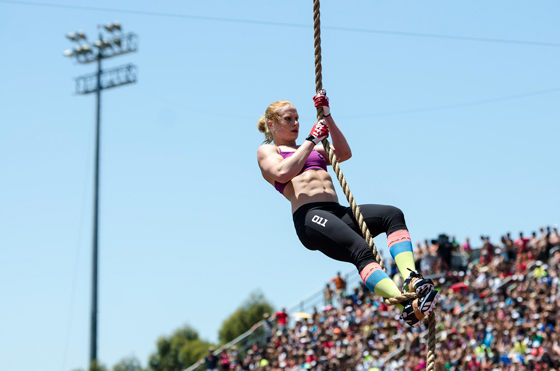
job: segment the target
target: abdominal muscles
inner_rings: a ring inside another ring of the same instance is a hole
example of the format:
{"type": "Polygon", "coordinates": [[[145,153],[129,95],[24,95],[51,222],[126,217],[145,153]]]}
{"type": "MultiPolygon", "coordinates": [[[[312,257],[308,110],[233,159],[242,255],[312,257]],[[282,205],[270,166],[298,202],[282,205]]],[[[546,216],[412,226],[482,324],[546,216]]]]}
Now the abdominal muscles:
{"type": "Polygon", "coordinates": [[[292,212],[304,204],[312,202],[338,202],[338,200],[331,177],[325,170],[317,170],[311,169],[293,178],[289,184],[285,187],[284,193],[285,197],[291,201],[292,205],[292,212]]]}

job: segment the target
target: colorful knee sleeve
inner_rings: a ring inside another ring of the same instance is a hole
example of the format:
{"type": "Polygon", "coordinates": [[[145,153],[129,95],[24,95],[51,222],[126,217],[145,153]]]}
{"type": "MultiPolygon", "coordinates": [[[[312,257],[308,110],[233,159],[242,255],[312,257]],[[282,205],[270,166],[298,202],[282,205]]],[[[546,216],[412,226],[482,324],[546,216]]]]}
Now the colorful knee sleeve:
{"type": "Polygon", "coordinates": [[[409,275],[411,270],[416,270],[413,253],[413,248],[409,232],[405,230],[399,230],[401,231],[394,232],[388,235],[388,244],[390,252],[395,261],[400,272],[405,280],[409,275]]]}
{"type": "Polygon", "coordinates": [[[360,273],[362,280],[369,290],[370,290],[376,294],[386,298],[392,298],[400,295],[400,291],[395,284],[386,273],[382,270],[380,265],[377,263],[369,263],[360,273]]]}

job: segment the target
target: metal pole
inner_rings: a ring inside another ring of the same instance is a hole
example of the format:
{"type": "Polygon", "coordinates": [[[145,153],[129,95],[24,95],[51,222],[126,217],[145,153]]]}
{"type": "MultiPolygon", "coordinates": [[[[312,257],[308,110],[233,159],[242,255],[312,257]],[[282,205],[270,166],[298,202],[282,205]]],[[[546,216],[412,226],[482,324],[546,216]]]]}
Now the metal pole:
{"type": "MultiPolygon", "coordinates": [[[[101,90],[135,82],[137,81],[133,65],[123,66],[108,70],[105,74],[111,76],[111,83],[104,87],[102,81],[104,73],[102,69],[102,59],[137,51],[136,35],[132,33],[112,36],[113,41],[103,39],[103,35],[99,32],[99,39],[90,46],[84,33],[80,32],[66,34],[68,38],[79,45],[73,49],[65,50],[63,54],[67,57],[75,57],[78,63],[82,64],[97,62],[97,73],[81,76],[76,79],[76,93],[81,94],[96,93],[96,122],[95,145],[93,225],[92,242],[92,286],[91,297],[89,358],[90,364],[97,360],[98,294],[98,260],[99,204],[100,152],[101,130],[100,120],[101,110],[101,90]],[[111,48],[110,53],[104,53],[107,47],[111,48]],[[97,48],[97,53],[91,48],[97,48]]],[[[105,27],[110,32],[115,29],[121,30],[120,24],[116,23],[105,27]]]]}
{"type": "MultiPolygon", "coordinates": [[[[96,151],[95,156],[94,197],[93,235],[92,279],[92,298],[91,315],[90,364],[97,359],[97,317],[98,295],[98,223],[99,201],[99,170],[100,148],[100,116],[101,94],[101,73],[102,75],[101,62],[102,57],[100,49],[97,55],[97,76],[96,99],[96,151]]],[[[101,33],[98,39],[102,39],[101,33]]]]}

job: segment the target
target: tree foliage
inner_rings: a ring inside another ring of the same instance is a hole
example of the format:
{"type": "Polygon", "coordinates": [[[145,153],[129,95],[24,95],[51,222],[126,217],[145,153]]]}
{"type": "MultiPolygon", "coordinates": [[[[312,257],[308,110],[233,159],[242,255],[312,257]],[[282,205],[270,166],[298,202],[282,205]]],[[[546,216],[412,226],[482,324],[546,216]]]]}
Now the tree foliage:
{"type": "MultiPolygon", "coordinates": [[[[108,371],[108,368],[98,360],[97,359],[93,361],[92,361],[89,366],[89,371],[108,371]]],[[[83,371],[83,369],[79,368],[71,371],[83,371]]]]}
{"type": "Polygon", "coordinates": [[[97,359],[90,363],[89,371],[109,371],[107,367],[98,360],[97,359]]]}
{"type": "MultiPolygon", "coordinates": [[[[112,371],[181,371],[189,367],[208,354],[208,349],[212,344],[199,338],[198,332],[188,324],[173,332],[171,336],[159,338],[156,345],[158,350],[149,357],[147,369],[142,369],[141,364],[135,357],[126,357],[113,366],[112,371]]],[[[264,313],[272,313],[273,308],[261,292],[257,291],[251,294],[231,316],[224,321],[218,335],[221,342],[226,343],[234,339],[245,332],[262,319],[264,313]]],[[[95,360],[89,367],[89,371],[108,371],[108,367],[95,360]]]]}
{"type": "Polygon", "coordinates": [[[140,361],[135,357],[131,356],[132,357],[127,357],[122,359],[118,363],[113,366],[113,371],[143,371],[140,361]]]}
{"type": "Polygon", "coordinates": [[[177,330],[170,337],[161,337],[157,342],[157,349],[155,353],[150,356],[148,365],[150,370],[157,371],[181,371],[195,363],[207,354],[208,348],[211,344],[203,340],[199,339],[198,332],[186,324],[185,326],[177,330]]]}
{"type": "Polygon", "coordinates": [[[247,331],[256,323],[263,319],[263,313],[272,313],[273,309],[272,305],[267,301],[263,294],[259,291],[254,291],[231,316],[224,321],[219,331],[219,339],[221,343],[226,343],[234,339],[247,331]]]}

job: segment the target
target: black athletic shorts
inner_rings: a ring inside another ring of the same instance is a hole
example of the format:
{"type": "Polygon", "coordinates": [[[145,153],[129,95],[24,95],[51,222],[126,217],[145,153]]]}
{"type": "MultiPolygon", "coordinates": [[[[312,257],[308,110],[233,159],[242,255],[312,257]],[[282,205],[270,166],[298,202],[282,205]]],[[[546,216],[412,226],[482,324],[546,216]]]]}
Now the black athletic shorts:
{"type": "MultiPolygon", "coordinates": [[[[335,202],[317,202],[303,205],[296,210],[293,215],[294,225],[298,236],[303,245],[310,250],[318,250],[336,260],[352,263],[356,266],[359,272],[368,264],[376,261],[370,248],[363,237],[358,224],[353,215],[351,208],[343,206],[335,202]]],[[[399,230],[407,230],[404,216],[401,210],[395,207],[386,205],[365,204],[359,206],[361,212],[372,236],[375,237],[382,233],[390,234],[399,230]]]]}

